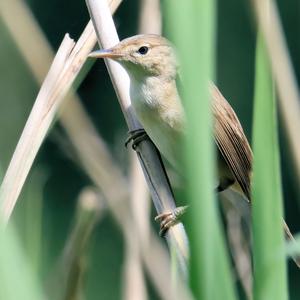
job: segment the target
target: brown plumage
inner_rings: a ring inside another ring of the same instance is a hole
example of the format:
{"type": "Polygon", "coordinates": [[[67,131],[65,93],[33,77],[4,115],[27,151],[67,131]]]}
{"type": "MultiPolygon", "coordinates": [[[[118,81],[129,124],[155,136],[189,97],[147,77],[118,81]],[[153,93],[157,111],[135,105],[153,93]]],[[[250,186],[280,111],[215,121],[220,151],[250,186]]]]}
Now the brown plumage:
{"type": "MultiPolygon", "coordinates": [[[[211,85],[212,105],[212,110],[214,118],[214,137],[217,147],[226,163],[227,168],[232,172],[227,172],[228,179],[233,181],[233,186],[236,191],[241,191],[250,202],[251,195],[250,191],[251,179],[252,152],[250,146],[239,121],[234,111],[227,101],[220,92],[215,85],[211,85]],[[232,173],[233,177],[229,177],[232,173]],[[238,185],[234,182],[237,181],[238,185]]],[[[224,173],[226,177],[226,169],[224,173]]]]}
{"type": "MultiPolygon", "coordinates": [[[[147,133],[164,157],[180,171],[182,169],[180,156],[178,152],[179,146],[185,131],[185,116],[176,84],[177,72],[177,65],[176,56],[171,44],[163,37],[156,35],[139,35],[125,39],[110,49],[94,52],[89,56],[99,58],[110,58],[120,63],[128,72],[131,82],[130,92],[133,107],[139,120],[147,133]]],[[[251,203],[251,197],[252,151],[238,119],[232,108],[214,84],[211,85],[212,108],[214,119],[214,139],[218,149],[217,163],[219,183],[217,189],[220,191],[231,188],[242,195],[251,203]]],[[[293,241],[293,237],[284,221],[284,227],[287,238],[293,241]]],[[[294,260],[300,267],[300,259],[294,260]]]]}
{"type": "MultiPolygon", "coordinates": [[[[234,111],[230,105],[220,92],[215,85],[211,85],[212,106],[212,110],[214,117],[214,137],[217,147],[225,161],[228,168],[231,172],[231,174],[225,171],[225,183],[232,178],[232,185],[227,187],[229,187],[245,196],[250,203],[251,201],[251,187],[252,165],[252,157],[253,159],[252,151],[238,119],[234,111]],[[229,176],[232,174],[233,178],[229,176]]],[[[283,225],[286,239],[294,242],[294,238],[286,222],[283,219],[283,225]]],[[[300,267],[300,256],[295,256],[294,260],[298,267],[300,267]]]]}

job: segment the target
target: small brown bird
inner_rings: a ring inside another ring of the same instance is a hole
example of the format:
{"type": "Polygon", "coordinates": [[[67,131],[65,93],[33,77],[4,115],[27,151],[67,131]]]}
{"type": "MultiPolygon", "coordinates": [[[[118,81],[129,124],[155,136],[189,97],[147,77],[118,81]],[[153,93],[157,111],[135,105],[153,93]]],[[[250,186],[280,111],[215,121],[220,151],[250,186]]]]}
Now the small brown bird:
{"type": "MultiPolygon", "coordinates": [[[[120,63],[127,71],[130,77],[130,93],[133,107],[138,118],[150,138],[162,154],[176,169],[181,170],[181,158],[178,152],[179,146],[185,131],[185,116],[176,84],[177,72],[177,59],[172,46],[168,40],[160,36],[147,34],[135,36],[125,39],[115,46],[109,49],[92,52],[89,57],[100,58],[110,58],[120,63]]],[[[244,196],[251,203],[251,181],[252,151],[238,119],[231,106],[222,95],[216,86],[211,84],[212,110],[214,121],[214,138],[218,151],[217,159],[218,179],[217,192],[230,188],[244,196]]],[[[174,215],[181,214],[184,209],[180,209],[175,214],[168,213],[158,216],[165,219],[164,225],[172,225],[174,215]]],[[[292,240],[293,236],[284,221],[284,227],[287,238],[292,240]]]]}

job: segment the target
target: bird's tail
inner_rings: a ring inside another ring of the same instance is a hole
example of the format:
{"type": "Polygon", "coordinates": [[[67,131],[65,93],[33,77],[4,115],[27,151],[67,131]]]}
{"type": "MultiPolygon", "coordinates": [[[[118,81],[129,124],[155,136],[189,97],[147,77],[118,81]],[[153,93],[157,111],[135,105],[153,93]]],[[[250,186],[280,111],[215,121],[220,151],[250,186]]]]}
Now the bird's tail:
{"type": "MultiPolygon", "coordinates": [[[[284,220],[283,223],[285,235],[286,240],[289,241],[296,243],[296,242],[288,226],[284,220]]],[[[298,267],[299,269],[300,267],[300,255],[297,255],[292,257],[295,263],[298,267]]]]}

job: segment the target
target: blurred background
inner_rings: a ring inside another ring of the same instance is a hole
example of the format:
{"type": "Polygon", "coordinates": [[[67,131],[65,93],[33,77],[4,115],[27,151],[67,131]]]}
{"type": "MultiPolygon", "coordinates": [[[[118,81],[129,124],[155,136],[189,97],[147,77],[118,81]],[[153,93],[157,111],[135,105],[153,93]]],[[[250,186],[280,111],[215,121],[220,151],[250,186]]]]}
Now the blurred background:
{"type": "MultiPolygon", "coordinates": [[[[53,284],[51,278],[62,255],[66,242],[70,240],[78,214],[78,201],[93,183],[78,161],[78,156],[65,130],[60,122],[56,122],[41,148],[25,185],[13,216],[15,226],[21,240],[21,245],[38,275],[39,280],[49,286],[53,284]]],[[[218,0],[217,48],[217,85],[233,107],[239,117],[247,136],[251,142],[251,130],[255,49],[255,28],[252,11],[247,0],[218,0]]],[[[2,93],[0,116],[0,158],[1,174],[4,174],[38,92],[39,87],[0,14],[0,89],[2,93]]],[[[83,291],[87,299],[124,299],[124,280],[126,249],[123,233],[103,204],[100,217],[96,215],[97,223],[94,228],[80,268],[85,268],[83,291]]],[[[85,69],[87,74],[80,84],[78,90],[80,101],[89,117],[106,144],[115,163],[129,180],[132,170],[129,166],[131,150],[124,147],[127,128],[103,61],[97,61],[93,66],[87,65],[85,69]]],[[[29,0],[24,1],[53,50],[56,51],[66,32],[76,41],[90,18],[84,1],[45,0],[29,0]]],[[[300,195],[293,165],[281,122],[280,125],[281,164],[286,218],[292,232],[300,232],[299,212],[300,195]]],[[[300,1],[280,0],[278,6],[291,57],[298,82],[300,77],[300,1]]],[[[120,39],[136,34],[140,31],[140,16],[143,0],[123,1],[114,17],[120,39]]],[[[292,262],[288,263],[290,299],[300,299],[300,273],[292,262]]],[[[149,299],[161,299],[147,274],[145,281],[149,299]]],[[[18,9],[13,16],[18,23],[18,9]]],[[[197,49],[191,49],[191,55],[197,54],[197,49]]],[[[160,226],[153,224],[157,233],[160,226]]],[[[92,196],[99,195],[92,190],[92,196]]],[[[152,211],[150,219],[156,214],[152,211]]],[[[68,110],[68,104],[63,108],[68,110]]],[[[38,44],[32,46],[38,48],[38,44]]]]}

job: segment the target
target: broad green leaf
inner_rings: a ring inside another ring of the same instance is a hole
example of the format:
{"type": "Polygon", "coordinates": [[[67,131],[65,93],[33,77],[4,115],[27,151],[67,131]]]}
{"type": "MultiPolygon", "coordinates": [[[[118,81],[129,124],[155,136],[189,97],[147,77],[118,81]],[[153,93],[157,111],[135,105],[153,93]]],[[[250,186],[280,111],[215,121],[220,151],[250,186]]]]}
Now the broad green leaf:
{"type": "Polygon", "coordinates": [[[255,100],[253,134],[254,163],[253,166],[253,211],[254,265],[254,298],[257,300],[269,299],[276,300],[282,300],[287,299],[287,290],[286,267],[284,248],[282,195],[280,170],[279,161],[279,149],[277,131],[277,122],[275,96],[268,58],[265,51],[264,43],[260,35],[257,40],[256,61],[255,90],[255,100]]]}
{"type": "Polygon", "coordinates": [[[44,299],[35,275],[32,271],[28,259],[24,254],[15,232],[10,228],[5,229],[1,226],[0,231],[0,280],[1,284],[0,293],[0,299],[11,300],[21,299],[24,300],[40,300],[44,299]]]}
{"type": "Polygon", "coordinates": [[[210,0],[194,1],[176,1],[176,6],[173,0],[166,1],[165,9],[167,20],[167,35],[172,37],[178,49],[181,66],[183,85],[183,97],[187,120],[187,135],[184,153],[186,163],[187,191],[190,207],[188,214],[188,227],[191,251],[190,266],[190,280],[195,299],[235,299],[232,276],[229,270],[228,256],[225,250],[224,238],[220,229],[220,223],[215,198],[213,194],[214,160],[214,152],[212,134],[212,118],[210,110],[210,98],[208,86],[210,80],[214,79],[215,59],[215,33],[216,11],[215,1],[210,0]]]}

